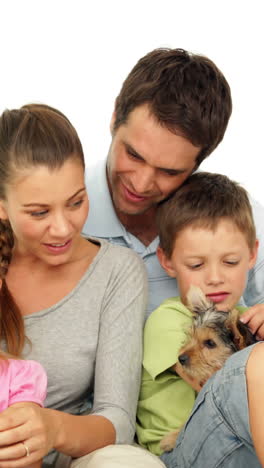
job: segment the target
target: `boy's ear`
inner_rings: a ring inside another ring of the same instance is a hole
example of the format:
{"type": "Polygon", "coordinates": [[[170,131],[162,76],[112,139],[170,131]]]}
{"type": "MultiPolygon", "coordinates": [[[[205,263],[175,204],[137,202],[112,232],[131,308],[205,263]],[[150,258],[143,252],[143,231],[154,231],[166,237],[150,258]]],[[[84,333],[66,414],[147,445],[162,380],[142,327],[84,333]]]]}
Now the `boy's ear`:
{"type": "Polygon", "coordinates": [[[253,268],[253,267],[255,264],[257,258],[259,243],[258,239],[257,241],[256,239],[254,247],[251,250],[250,258],[249,263],[249,269],[253,268]]]}
{"type": "Polygon", "coordinates": [[[156,252],[160,263],[163,268],[167,273],[170,276],[176,278],[176,273],[172,265],[171,261],[166,255],[163,250],[159,245],[156,252]]]}

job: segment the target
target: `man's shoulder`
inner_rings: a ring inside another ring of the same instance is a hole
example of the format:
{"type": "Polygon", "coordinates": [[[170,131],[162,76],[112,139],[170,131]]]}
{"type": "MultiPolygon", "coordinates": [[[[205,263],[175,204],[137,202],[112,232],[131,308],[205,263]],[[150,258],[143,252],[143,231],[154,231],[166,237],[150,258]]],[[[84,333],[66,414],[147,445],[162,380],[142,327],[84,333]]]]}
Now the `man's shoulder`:
{"type": "Polygon", "coordinates": [[[106,161],[102,159],[92,163],[86,165],[85,172],[85,181],[88,194],[90,193],[91,195],[95,192],[96,193],[101,191],[101,187],[102,185],[107,187],[106,176],[106,161]]]}
{"type": "Polygon", "coordinates": [[[256,228],[256,235],[259,242],[258,253],[256,262],[252,269],[249,272],[247,285],[243,295],[243,304],[250,306],[260,303],[263,303],[264,299],[264,208],[259,202],[254,199],[249,195],[249,197],[252,209],[254,221],[256,228]]]}
{"type": "Polygon", "coordinates": [[[110,242],[106,239],[94,236],[84,236],[90,239],[96,243],[100,244],[106,256],[110,257],[114,260],[116,264],[133,264],[140,263],[145,272],[144,263],[140,257],[135,251],[124,246],[120,245],[110,242]]]}
{"type": "Polygon", "coordinates": [[[102,160],[86,168],[85,179],[89,202],[89,210],[88,217],[83,229],[83,232],[87,235],[109,239],[115,237],[122,236],[122,227],[116,215],[109,190],[106,175],[106,161],[102,160]]]}
{"type": "Polygon", "coordinates": [[[250,195],[249,194],[249,198],[251,206],[255,224],[257,233],[257,237],[262,236],[260,237],[264,237],[264,206],[261,204],[250,195]]]}

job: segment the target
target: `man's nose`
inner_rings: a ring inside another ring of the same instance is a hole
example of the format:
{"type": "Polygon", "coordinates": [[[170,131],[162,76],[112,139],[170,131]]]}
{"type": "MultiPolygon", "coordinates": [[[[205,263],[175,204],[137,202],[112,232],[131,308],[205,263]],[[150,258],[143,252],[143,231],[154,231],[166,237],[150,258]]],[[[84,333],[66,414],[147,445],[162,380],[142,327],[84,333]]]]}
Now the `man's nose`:
{"type": "Polygon", "coordinates": [[[155,183],[155,171],[152,167],[147,167],[143,168],[141,167],[135,174],[134,172],[134,176],[131,181],[133,186],[134,191],[138,194],[146,195],[152,190],[155,183]]]}

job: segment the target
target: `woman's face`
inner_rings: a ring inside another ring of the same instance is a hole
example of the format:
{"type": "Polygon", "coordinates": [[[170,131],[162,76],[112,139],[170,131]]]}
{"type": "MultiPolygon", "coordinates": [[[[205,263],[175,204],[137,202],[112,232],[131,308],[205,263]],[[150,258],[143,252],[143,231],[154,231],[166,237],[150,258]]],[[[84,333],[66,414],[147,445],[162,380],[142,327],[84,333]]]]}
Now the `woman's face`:
{"type": "Polygon", "coordinates": [[[88,214],[88,200],[84,180],[84,168],[77,159],[72,158],[65,162],[61,168],[52,170],[44,166],[35,167],[18,173],[15,179],[7,186],[6,199],[0,202],[0,218],[9,220],[13,230],[15,241],[15,253],[37,259],[51,265],[58,265],[66,263],[74,258],[81,240],[81,232],[88,214]]]}

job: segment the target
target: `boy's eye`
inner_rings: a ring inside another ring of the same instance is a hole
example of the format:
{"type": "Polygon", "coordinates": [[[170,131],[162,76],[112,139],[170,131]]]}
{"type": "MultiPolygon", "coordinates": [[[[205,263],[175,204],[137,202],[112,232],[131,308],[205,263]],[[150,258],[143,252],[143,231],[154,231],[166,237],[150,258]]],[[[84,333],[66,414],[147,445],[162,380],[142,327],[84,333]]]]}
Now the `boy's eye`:
{"type": "Polygon", "coordinates": [[[189,268],[193,270],[198,269],[202,266],[202,263],[196,263],[198,264],[188,265],[188,269],[189,268]]]}
{"type": "Polygon", "coordinates": [[[234,260],[230,261],[230,260],[224,262],[228,265],[235,266],[233,265],[238,265],[239,261],[236,260],[232,261],[234,260]]]}

